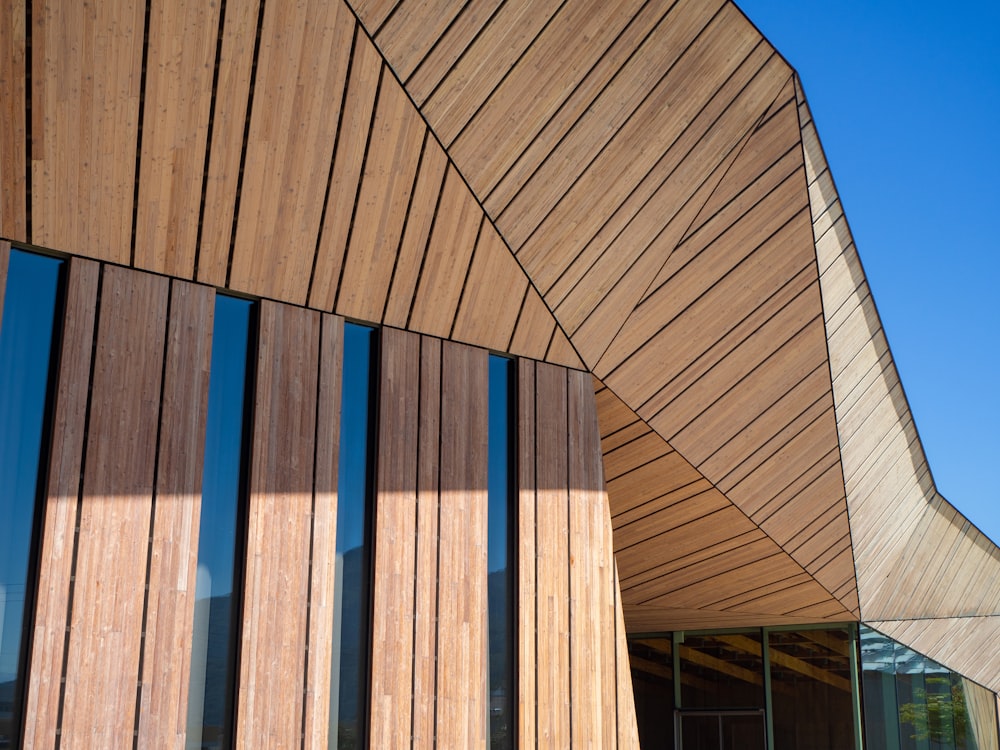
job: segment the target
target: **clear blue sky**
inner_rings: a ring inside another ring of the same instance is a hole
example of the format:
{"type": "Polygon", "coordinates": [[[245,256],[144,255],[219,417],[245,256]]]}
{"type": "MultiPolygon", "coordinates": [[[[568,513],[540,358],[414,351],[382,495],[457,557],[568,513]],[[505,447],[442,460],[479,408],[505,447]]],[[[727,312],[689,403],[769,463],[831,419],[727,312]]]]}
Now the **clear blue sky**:
{"type": "Polygon", "coordinates": [[[848,0],[822,3],[811,0],[737,0],[737,4],[800,74],[939,492],[995,541],[1000,542],[1000,296],[1000,13],[998,0],[951,3],[893,0],[848,0]]]}

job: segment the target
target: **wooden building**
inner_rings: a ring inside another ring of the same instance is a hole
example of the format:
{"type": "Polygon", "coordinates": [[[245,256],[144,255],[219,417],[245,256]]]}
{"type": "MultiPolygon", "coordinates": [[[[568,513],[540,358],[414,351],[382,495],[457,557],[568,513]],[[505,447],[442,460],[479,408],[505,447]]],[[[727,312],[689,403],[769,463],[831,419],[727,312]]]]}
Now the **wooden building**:
{"type": "Polygon", "coordinates": [[[513,747],[639,747],[627,636],[729,628],[865,624],[991,691],[994,728],[1000,671],[1000,550],[936,491],[798,76],[730,0],[93,0],[9,0],[0,7],[0,289],[3,331],[13,328],[15,290],[28,306],[42,299],[13,269],[25,254],[55,258],[42,367],[35,461],[20,538],[21,604],[0,610],[0,682],[12,674],[6,732],[25,748],[190,747],[191,706],[198,694],[204,746],[297,747],[485,747],[499,731],[513,747]],[[232,499],[225,544],[203,505],[215,444],[229,443],[232,499]],[[214,554],[231,566],[225,629],[197,634],[215,613],[195,603],[214,554]],[[213,638],[231,654],[222,697],[210,701],[212,661],[213,638]],[[213,429],[211,411],[229,393],[229,423],[213,429]],[[360,497],[353,519],[338,510],[349,491],[360,497]],[[336,644],[348,634],[361,640],[349,660],[336,644]],[[359,683],[337,688],[349,661],[359,683]],[[244,323],[220,323],[230,301],[244,323]],[[353,356],[348,341],[357,334],[368,343],[353,356]],[[340,549],[349,525],[361,541],[340,549]]]}

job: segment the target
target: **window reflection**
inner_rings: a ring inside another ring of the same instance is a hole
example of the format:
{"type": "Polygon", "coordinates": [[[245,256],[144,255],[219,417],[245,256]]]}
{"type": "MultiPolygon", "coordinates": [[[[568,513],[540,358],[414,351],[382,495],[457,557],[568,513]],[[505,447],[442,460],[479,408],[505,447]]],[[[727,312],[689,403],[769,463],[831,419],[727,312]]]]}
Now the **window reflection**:
{"type": "Polygon", "coordinates": [[[187,749],[229,747],[233,733],[233,724],[237,646],[241,603],[243,542],[251,402],[252,360],[251,331],[256,309],[253,302],[217,294],[215,307],[202,495],[186,743],[187,749]]]}
{"type": "Polygon", "coordinates": [[[341,750],[365,747],[368,709],[368,690],[371,558],[371,530],[373,514],[373,392],[372,379],[375,371],[376,333],[373,328],[345,323],[338,486],[333,652],[331,681],[329,746],[341,750]]]}
{"type": "Polygon", "coordinates": [[[511,566],[514,559],[513,532],[515,526],[513,514],[515,506],[511,496],[513,469],[513,390],[513,360],[491,355],[489,363],[489,402],[488,529],[488,614],[490,747],[494,750],[513,748],[515,727],[513,717],[514,681],[514,632],[515,572],[511,566]]]}
{"type": "Polygon", "coordinates": [[[43,499],[46,449],[54,378],[51,374],[64,261],[14,249],[10,251],[0,331],[0,526],[0,746],[18,747],[26,662],[26,639],[32,607],[35,553],[43,499]]]}

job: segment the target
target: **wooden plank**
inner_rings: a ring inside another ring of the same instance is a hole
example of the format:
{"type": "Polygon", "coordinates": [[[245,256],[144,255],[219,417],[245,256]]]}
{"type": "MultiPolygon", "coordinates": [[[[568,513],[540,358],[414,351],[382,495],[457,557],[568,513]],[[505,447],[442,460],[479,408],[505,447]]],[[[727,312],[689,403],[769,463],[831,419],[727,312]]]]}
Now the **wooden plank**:
{"type": "Polygon", "coordinates": [[[605,117],[620,118],[623,111],[634,105],[635,92],[652,85],[651,80],[662,75],[668,69],[669,63],[657,71],[655,62],[650,66],[648,50],[654,46],[666,51],[673,45],[673,58],[660,59],[666,64],[675,57],[685,45],[681,39],[686,33],[695,34],[690,25],[707,22],[705,11],[714,12],[718,7],[717,2],[698,7],[690,2],[644,4],[606,51],[593,65],[543,126],[526,141],[519,153],[513,153],[507,158],[514,160],[496,175],[488,176],[490,191],[488,197],[490,208],[498,214],[546,158],[579,121],[589,119],[591,109],[597,107],[605,117]],[[680,11],[664,22],[664,16],[675,9],[680,11]],[[685,6],[695,8],[693,13],[684,14],[685,6]],[[665,32],[667,38],[659,44],[660,32],[665,32]]]}
{"type": "Polygon", "coordinates": [[[368,30],[372,33],[380,27],[396,6],[400,4],[403,0],[358,0],[352,4],[355,11],[366,26],[368,30]]]}
{"type": "Polygon", "coordinates": [[[439,489],[439,470],[441,423],[441,340],[421,336],[419,396],[418,479],[416,534],[416,575],[412,694],[413,698],[412,736],[414,748],[433,747],[436,728],[436,685],[438,613],[439,489]]]}
{"type": "Polygon", "coordinates": [[[193,635],[195,590],[200,529],[201,496],[215,292],[212,288],[174,280],[171,286],[170,313],[166,347],[158,465],[150,555],[145,631],[142,653],[138,731],[138,745],[145,747],[180,747],[185,743],[191,651],[181,645],[191,643],[193,635]]]}
{"type": "Polygon", "coordinates": [[[462,4],[446,0],[403,0],[379,30],[376,39],[386,58],[392,61],[393,68],[400,79],[406,80],[436,43],[462,9],[462,4]]]}
{"type": "Polygon", "coordinates": [[[43,246],[93,256],[123,264],[130,262],[142,56],[145,4],[137,0],[116,0],[97,4],[32,2],[32,114],[31,130],[32,242],[43,246]]]}
{"type": "Polygon", "coordinates": [[[205,196],[201,239],[196,279],[216,286],[226,286],[233,230],[233,220],[239,184],[242,151],[247,125],[255,43],[259,14],[259,0],[227,0],[218,58],[217,83],[212,113],[212,134],[204,188],[205,196]]]}
{"type": "Polygon", "coordinates": [[[403,748],[410,745],[413,672],[416,566],[415,555],[417,525],[420,380],[420,336],[387,327],[382,331],[379,406],[379,454],[376,485],[378,496],[375,511],[375,536],[372,618],[372,640],[377,646],[372,650],[370,735],[372,747],[403,748]]]}
{"type": "MultiPolygon", "coordinates": [[[[566,280],[555,281],[550,272],[537,281],[543,288],[550,289],[561,303],[568,295],[572,284],[584,277],[596,279],[585,270],[600,259],[605,263],[619,253],[606,251],[610,244],[620,248],[630,261],[640,254],[633,247],[644,248],[662,226],[669,222],[706,181],[714,183],[730,177],[725,167],[740,153],[754,124],[768,108],[787,74],[787,68],[764,44],[742,50],[746,57],[726,63],[737,66],[716,90],[708,88],[703,108],[693,111],[691,122],[683,121],[666,128],[643,104],[578,178],[518,253],[529,272],[551,266],[561,269],[571,265],[552,251],[564,245],[582,252],[579,259],[568,258],[574,267],[566,280]],[[647,131],[661,128],[665,130],[659,151],[639,153],[638,146],[647,131]],[[645,241],[636,241],[635,234],[645,234],[645,241]],[[627,229],[628,240],[617,235],[627,229]],[[602,187],[594,194],[595,183],[602,187]]],[[[693,207],[695,214],[713,195],[705,192],[693,207]]],[[[675,80],[672,74],[658,85],[660,89],[675,80]]],[[[622,271],[610,275],[611,284],[622,276],[622,271]]],[[[695,216],[691,214],[681,230],[682,234],[695,216]]]]}
{"type": "Polygon", "coordinates": [[[556,327],[555,320],[535,288],[529,284],[527,288],[521,311],[509,347],[509,353],[540,360],[544,358],[556,327]]]}
{"type": "MultiPolygon", "coordinates": [[[[686,309],[742,263],[754,264],[753,259],[747,261],[758,247],[787,244],[789,254],[801,249],[801,231],[808,231],[808,216],[803,207],[795,205],[796,181],[793,176],[764,198],[761,202],[686,263],[684,259],[686,245],[678,248],[672,253],[663,271],[671,271],[669,279],[643,304],[642,316],[629,321],[629,327],[618,335],[615,354],[609,351],[598,368],[598,375],[629,402],[640,404],[648,400],[671,376],[662,374],[649,362],[648,356],[635,356],[642,352],[659,352],[658,358],[676,374],[687,363],[667,356],[657,343],[658,338],[686,309]],[[616,388],[612,381],[620,380],[634,385],[628,391],[616,388]],[[612,375],[606,368],[619,361],[612,375]],[[780,236],[774,235],[781,228],[780,236]]],[[[777,290],[785,280],[772,279],[777,290]]],[[[766,269],[760,269],[767,279],[766,269]]]]}
{"type": "Polygon", "coordinates": [[[387,326],[406,327],[423,259],[426,251],[445,177],[448,164],[447,157],[435,139],[428,136],[425,140],[422,160],[413,190],[411,206],[398,253],[382,321],[387,326]]]}
{"type": "Polygon", "coordinates": [[[53,747],[57,737],[61,681],[65,650],[73,560],[74,537],[81,486],[81,475],[100,265],[95,262],[73,257],[69,262],[62,336],[48,472],[48,491],[40,544],[38,583],[27,686],[24,733],[24,747],[53,747]]]}
{"type": "Polygon", "coordinates": [[[212,88],[221,4],[183,0],[150,5],[139,178],[135,246],[135,265],[155,272],[187,278],[193,278],[212,95],[212,88]]]}
{"type": "Polygon", "coordinates": [[[265,4],[256,72],[252,113],[246,145],[239,213],[234,242],[231,275],[232,287],[300,304],[306,303],[313,262],[312,249],[316,247],[329,177],[327,168],[333,156],[343,90],[345,86],[355,20],[346,3],[330,3],[323,0],[281,0],[265,4]]]}
{"type": "Polygon", "coordinates": [[[473,253],[481,229],[486,222],[483,212],[454,166],[450,166],[448,171],[413,301],[407,328],[444,338],[450,335],[473,253]]]}
{"type": "MultiPolygon", "coordinates": [[[[502,174],[595,63],[607,50],[641,5],[635,0],[619,4],[610,4],[594,0],[563,4],[496,89],[489,93],[485,102],[469,102],[468,111],[474,117],[466,122],[467,116],[456,117],[457,109],[444,121],[432,120],[435,129],[466,176],[477,195],[486,195],[489,181],[502,174]],[[577,42],[582,38],[589,40],[585,46],[577,42]]],[[[469,93],[480,93],[474,87],[469,93]]]]}
{"type": "Polygon", "coordinates": [[[131,745],[134,729],[152,500],[168,300],[168,281],[161,277],[110,266],[104,268],[86,448],[78,522],[78,533],[62,713],[61,742],[69,745],[112,747],[131,745]]]}
{"type": "Polygon", "coordinates": [[[265,301],[260,304],[260,315],[246,556],[235,735],[237,748],[268,746],[297,746],[302,740],[309,585],[309,545],[311,530],[313,474],[320,333],[320,315],[312,311],[265,301]]]}
{"type": "Polygon", "coordinates": [[[308,303],[311,307],[333,311],[352,224],[379,84],[383,76],[384,60],[363,33],[355,28],[353,53],[341,117],[340,129],[330,172],[325,216],[315,258],[312,287],[309,293],[308,303]]]}
{"type": "Polygon", "coordinates": [[[537,484],[536,539],[537,578],[536,582],[537,618],[537,727],[539,744],[558,748],[570,745],[572,692],[570,677],[569,551],[567,413],[567,382],[565,369],[540,363],[536,370],[536,480],[537,484]]]}
{"type": "Polygon", "coordinates": [[[487,523],[488,413],[480,406],[486,401],[488,390],[488,359],[486,351],[445,341],[442,348],[440,494],[438,579],[439,583],[437,689],[437,743],[443,747],[470,747],[485,744],[488,734],[487,687],[488,683],[487,638],[487,523]]]}
{"type": "Polygon", "coordinates": [[[517,435],[518,465],[518,552],[517,556],[518,566],[517,648],[518,722],[517,747],[530,747],[535,744],[537,732],[537,693],[538,655],[536,650],[537,584],[536,516],[537,512],[536,477],[536,413],[535,362],[521,358],[518,362],[517,435]]]}
{"type": "Polygon", "coordinates": [[[506,4],[501,0],[472,0],[463,7],[448,28],[433,41],[433,45],[405,81],[407,90],[418,106],[422,105],[452,68],[466,57],[475,57],[477,66],[482,64],[482,58],[477,54],[468,55],[470,45],[476,42],[481,33],[489,33],[489,29],[495,27],[493,16],[498,10],[503,13],[502,7],[506,4]]]}
{"type": "Polygon", "coordinates": [[[492,224],[485,221],[474,253],[451,335],[453,339],[499,351],[506,351],[521,311],[520,305],[528,286],[528,280],[492,224]]]}
{"type": "Polygon", "coordinates": [[[5,125],[0,131],[0,236],[28,243],[27,228],[27,176],[26,73],[26,7],[28,0],[21,2],[5,3],[0,10],[0,88],[4,93],[0,106],[0,119],[5,125]]]}
{"type": "MultiPolygon", "coordinates": [[[[522,251],[526,256],[545,252],[544,236],[561,235],[562,241],[580,250],[547,292],[547,299],[558,308],[570,330],[582,329],[585,319],[591,329],[595,327],[587,318],[610,296],[622,295],[618,288],[628,276],[640,276],[631,284],[636,290],[626,298],[629,312],[642,297],[672,251],[686,233],[695,215],[714,195],[720,182],[728,181],[730,167],[738,159],[752,133],[752,126],[778,86],[784,65],[777,57],[768,58],[763,44],[753,51],[643,178],[633,183],[618,205],[604,201],[605,208],[592,210],[589,221],[559,223],[533,237],[522,251]],[[645,259],[650,252],[657,261],[645,259]]],[[[543,278],[537,282],[548,288],[543,278]]]]}
{"type": "Polygon", "coordinates": [[[424,141],[426,129],[418,113],[394,78],[386,76],[383,80],[370,139],[369,154],[362,177],[357,206],[363,213],[355,222],[344,264],[342,279],[336,305],[338,314],[370,321],[380,321],[384,310],[424,141]]]}
{"type": "MultiPolygon", "coordinates": [[[[625,111],[617,122],[608,123],[600,118],[578,124],[570,137],[564,139],[497,218],[498,226],[518,253],[525,242],[545,221],[562,222],[566,214],[582,211],[584,216],[596,190],[598,196],[609,198],[614,206],[678,138],[685,128],[757,44],[759,36],[745,21],[736,7],[727,4],[689,47],[679,46],[683,53],[669,72],[652,87],[633,97],[636,106],[625,111]],[[699,81],[696,87],[689,84],[692,79],[699,81]]],[[[653,66],[659,76],[664,69],[658,61],[653,66]]],[[[495,216],[496,208],[488,201],[487,208],[495,216]]],[[[604,208],[597,213],[606,215],[611,212],[604,208]]],[[[679,50],[663,46],[674,54],[679,50]]]]}
{"type": "Polygon", "coordinates": [[[545,357],[546,362],[559,365],[573,369],[583,370],[587,369],[574,347],[561,327],[556,326],[545,357]]]}
{"type": "Polygon", "coordinates": [[[568,454],[569,602],[571,733],[575,743],[603,744],[605,721],[611,721],[605,712],[601,681],[604,651],[609,642],[602,640],[600,627],[603,610],[600,594],[610,595],[610,590],[601,587],[611,557],[604,558],[603,535],[606,517],[606,496],[603,491],[600,444],[592,386],[589,373],[570,371],[567,375],[567,414],[568,434],[566,442],[568,454]]]}
{"type": "Polygon", "coordinates": [[[407,87],[432,127],[446,142],[463,127],[520,58],[562,3],[555,0],[507,0],[462,57],[447,71],[439,61],[451,47],[448,36],[441,42],[445,49],[440,56],[433,53],[407,82],[407,87]]]}
{"type": "Polygon", "coordinates": [[[308,654],[305,688],[304,738],[306,747],[324,748],[328,745],[332,657],[334,625],[338,483],[338,464],[340,440],[340,414],[343,362],[344,320],[336,316],[322,315],[321,320],[319,367],[319,397],[317,406],[315,487],[313,505],[312,550],[308,654]]]}

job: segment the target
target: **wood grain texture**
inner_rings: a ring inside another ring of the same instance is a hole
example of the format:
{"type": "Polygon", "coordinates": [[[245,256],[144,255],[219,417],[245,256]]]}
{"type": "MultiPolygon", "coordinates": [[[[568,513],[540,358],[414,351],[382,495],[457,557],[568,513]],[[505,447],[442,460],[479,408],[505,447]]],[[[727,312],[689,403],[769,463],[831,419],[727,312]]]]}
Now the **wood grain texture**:
{"type": "Polygon", "coordinates": [[[418,485],[415,545],[416,585],[414,595],[414,625],[412,701],[412,747],[417,748],[433,746],[437,725],[435,686],[437,677],[439,560],[440,476],[439,471],[441,423],[441,341],[428,337],[421,337],[419,386],[418,485]]]}
{"type": "Polygon", "coordinates": [[[0,107],[0,120],[5,124],[0,131],[0,236],[28,243],[27,228],[27,151],[25,146],[27,134],[26,113],[26,65],[31,64],[27,60],[27,26],[26,5],[30,0],[5,3],[0,11],[0,91],[4,92],[0,107]]]}
{"type": "Polygon", "coordinates": [[[212,111],[213,126],[204,181],[205,198],[198,266],[196,279],[217,286],[226,286],[233,232],[233,221],[240,179],[242,147],[246,132],[260,0],[227,0],[225,20],[219,42],[217,83],[212,111]]]}
{"type": "Polygon", "coordinates": [[[517,364],[518,380],[517,422],[518,476],[518,570],[517,647],[518,719],[517,746],[530,747],[535,744],[537,731],[538,657],[535,638],[537,617],[537,500],[535,435],[536,431],[536,390],[535,363],[521,358],[517,364]]]}
{"type": "Polygon", "coordinates": [[[32,115],[31,129],[32,241],[40,245],[122,263],[130,262],[142,60],[145,5],[137,0],[114,0],[97,4],[32,2],[32,115]]]}
{"type": "Polygon", "coordinates": [[[248,520],[242,632],[235,735],[237,747],[291,747],[299,745],[302,732],[309,595],[309,548],[312,529],[313,477],[320,333],[320,314],[268,301],[261,304],[248,520]]]}
{"type": "Polygon", "coordinates": [[[103,272],[97,342],[94,350],[93,377],[76,549],[62,713],[61,740],[64,746],[130,746],[134,730],[148,552],[165,338],[168,309],[168,281],[164,278],[109,265],[103,272]]]}
{"type": "Polygon", "coordinates": [[[26,747],[54,747],[57,737],[62,669],[64,661],[75,530],[81,486],[81,473],[100,269],[97,262],[76,258],[69,261],[62,337],[48,473],[48,490],[41,536],[38,581],[25,713],[24,742],[26,747]]]}
{"type": "Polygon", "coordinates": [[[402,748],[410,746],[413,693],[415,599],[418,486],[419,423],[421,347],[419,335],[386,328],[381,337],[381,365],[379,373],[379,454],[377,477],[372,624],[372,639],[376,647],[372,650],[370,735],[372,747],[402,748]]]}
{"type": "MultiPolygon", "coordinates": [[[[353,30],[353,51],[343,104],[340,127],[330,172],[324,222],[316,249],[312,287],[309,291],[308,305],[330,312],[334,309],[343,265],[355,216],[356,199],[362,176],[379,84],[383,77],[384,61],[371,43],[358,28],[353,30]]],[[[348,47],[352,42],[345,40],[343,44],[348,47]]]]}
{"type": "Polygon", "coordinates": [[[521,304],[528,286],[528,279],[492,225],[484,221],[472,259],[468,275],[451,333],[451,338],[499,351],[506,351],[521,311],[521,304]]]}
{"type": "Polygon", "coordinates": [[[200,530],[201,494],[215,293],[211,288],[175,280],[171,286],[170,313],[166,346],[158,466],[150,555],[145,631],[143,642],[138,725],[139,746],[170,748],[184,748],[186,730],[191,650],[194,616],[194,600],[200,530]]]}
{"type": "Polygon", "coordinates": [[[536,466],[537,500],[536,522],[537,534],[536,627],[538,672],[537,721],[539,743],[551,747],[567,747],[571,740],[571,707],[574,699],[570,682],[569,535],[567,384],[565,369],[539,364],[536,369],[536,466]]]}
{"type": "Polygon", "coordinates": [[[313,262],[312,251],[319,235],[329,173],[326,167],[333,157],[342,98],[338,95],[345,85],[355,21],[346,5],[340,2],[282,0],[266,3],[257,63],[252,111],[247,140],[238,220],[233,249],[231,284],[238,289],[256,288],[263,295],[300,304],[306,303],[313,262]]]}
{"type": "Polygon", "coordinates": [[[312,559],[310,573],[310,610],[308,634],[308,664],[305,677],[305,697],[303,734],[306,747],[325,748],[328,744],[335,599],[338,480],[338,464],[340,440],[340,414],[343,360],[344,320],[332,315],[322,315],[321,322],[319,366],[319,394],[317,407],[315,483],[312,516],[312,559]]]}
{"type": "Polygon", "coordinates": [[[416,289],[407,327],[412,330],[447,338],[452,329],[474,249],[485,221],[483,212],[454,166],[449,166],[416,289]]]}
{"type": "Polygon", "coordinates": [[[404,228],[418,166],[421,159],[426,127],[402,89],[391,76],[384,76],[370,136],[369,152],[357,197],[359,216],[354,225],[346,255],[336,309],[339,314],[365,320],[380,321],[383,313],[404,228]]]}
{"type": "Polygon", "coordinates": [[[488,358],[485,351],[446,342],[442,346],[440,490],[438,581],[437,743],[444,747],[470,747],[485,744],[488,735],[487,706],[488,665],[487,654],[487,467],[488,413],[480,405],[486,402],[488,390],[488,358]]]}
{"type": "Polygon", "coordinates": [[[212,94],[212,83],[218,36],[220,4],[208,4],[193,0],[150,5],[141,147],[139,155],[139,184],[136,211],[135,266],[157,272],[187,278],[193,277],[212,94]]]}
{"type": "Polygon", "coordinates": [[[414,294],[433,225],[436,210],[448,167],[447,156],[435,140],[428,136],[425,140],[422,160],[413,190],[409,214],[399,249],[382,319],[383,324],[398,327],[406,327],[412,305],[414,294]]]}
{"type": "Polygon", "coordinates": [[[398,76],[404,80],[412,73],[462,9],[462,5],[448,0],[402,0],[379,30],[376,40],[386,57],[393,60],[393,66],[398,76]]]}

